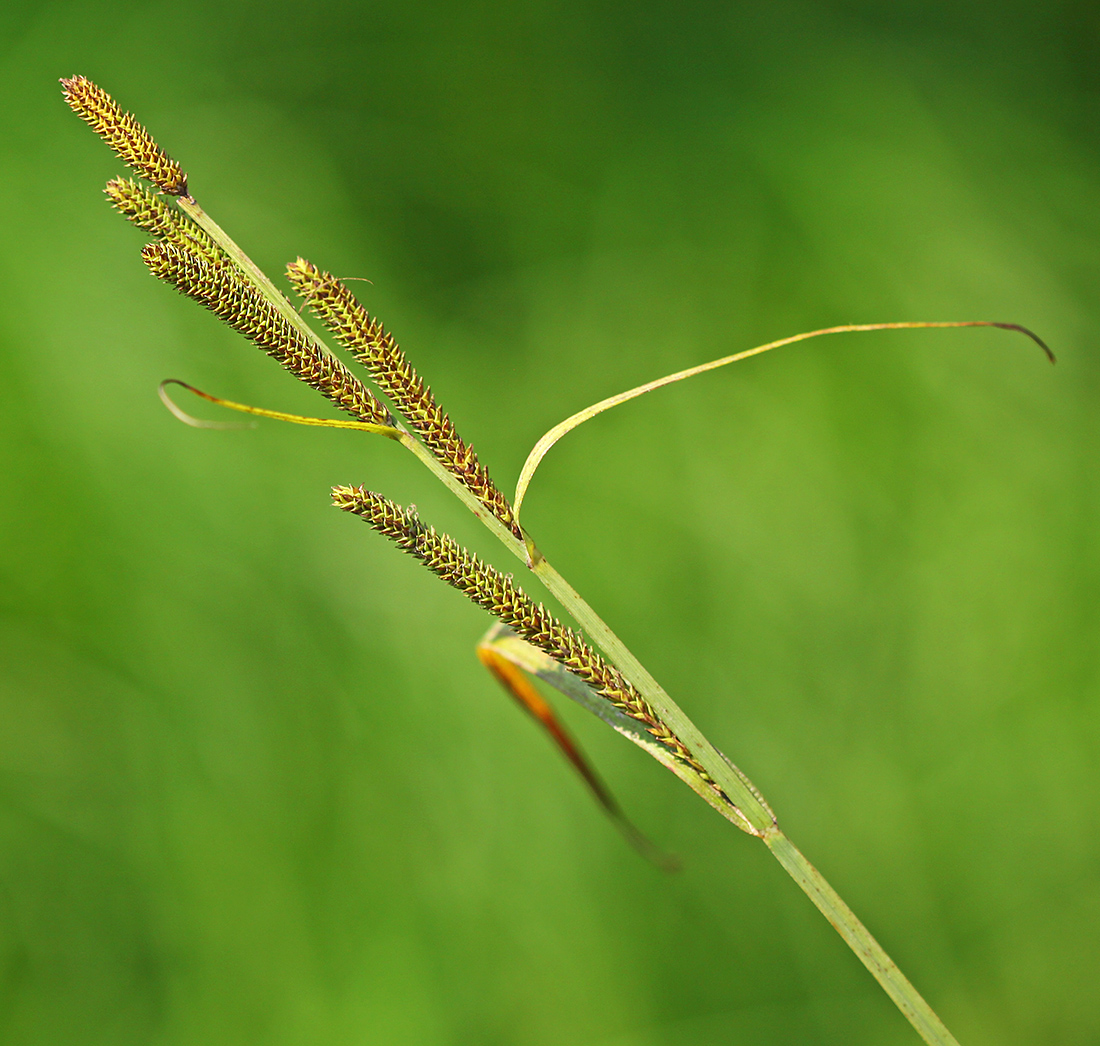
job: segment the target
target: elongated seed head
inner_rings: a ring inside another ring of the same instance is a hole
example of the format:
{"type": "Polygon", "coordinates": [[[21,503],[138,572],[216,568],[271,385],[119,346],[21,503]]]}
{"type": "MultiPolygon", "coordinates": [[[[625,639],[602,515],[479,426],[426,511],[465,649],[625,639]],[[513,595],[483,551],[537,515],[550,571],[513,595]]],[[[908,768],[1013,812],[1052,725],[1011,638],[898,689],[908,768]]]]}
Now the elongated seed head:
{"type": "Polygon", "coordinates": [[[278,361],[299,379],[321,392],[339,407],[359,420],[386,425],[393,424],[389,412],[361,381],[349,372],[339,360],[323,352],[287,321],[259,291],[240,277],[234,268],[225,264],[212,264],[205,258],[171,243],[147,244],[142,253],[143,260],[157,277],[176,286],[182,293],[199,302],[278,361]]]}
{"type": "Polygon", "coordinates": [[[333,488],[333,503],[339,508],[357,515],[427,566],[434,573],[487,610],[531,644],[539,648],[583,680],[618,709],[643,724],[650,735],[719,791],[711,778],[678,737],[661,721],[650,704],[620,672],[603,659],[580,634],[562,624],[541,604],[533,602],[513,581],[457,544],[453,539],[422,523],[416,515],[376,493],[357,487],[340,486],[333,488]]]}
{"type": "Polygon", "coordinates": [[[228,259],[201,228],[189,218],[168,204],[159,196],[150,192],[133,179],[113,179],[106,184],[105,193],[115,209],[140,229],[166,242],[198,255],[212,264],[228,263],[228,259]]]}
{"type": "Polygon", "coordinates": [[[187,196],[187,178],[180,166],[163,151],[144,127],[132,114],[123,111],[108,93],[83,76],[75,76],[70,79],[61,79],[64,96],[70,106],[116,153],[134,171],[170,195],[187,196]]]}
{"type": "Polygon", "coordinates": [[[519,539],[522,535],[507,499],[494,483],[472,447],[461,439],[447,413],[438,405],[431,391],[411,365],[393,337],[357,300],[342,281],[299,257],[287,270],[288,279],[338,341],[366,368],[377,385],[391,400],[439,461],[454,475],[519,539]]]}

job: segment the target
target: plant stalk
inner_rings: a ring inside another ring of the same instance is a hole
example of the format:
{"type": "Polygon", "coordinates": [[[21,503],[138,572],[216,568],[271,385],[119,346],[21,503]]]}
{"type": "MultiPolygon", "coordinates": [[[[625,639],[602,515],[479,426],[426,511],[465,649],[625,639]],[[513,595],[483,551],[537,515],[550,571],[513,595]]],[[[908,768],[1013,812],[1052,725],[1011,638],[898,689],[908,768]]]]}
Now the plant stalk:
{"type": "Polygon", "coordinates": [[[914,1028],[930,1046],[959,1046],[957,1040],[877,941],[836,892],[782,831],[776,826],[762,837],[774,856],[837,931],[914,1028]]]}
{"type": "MultiPolygon", "coordinates": [[[[924,1040],[932,1046],[959,1046],[956,1039],[836,892],[781,831],[770,808],[749,779],[704,737],[694,724],[594,610],[535,548],[516,538],[411,432],[398,422],[399,442],[414,454],[540,581],[607,657],[641,693],[719,787],[727,800],[701,781],[687,783],[714,808],[744,832],[761,838],[775,857],[849,945],[924,1040]]],[[[325,354],[333,355],[273,283],[191,197],[177,197],[176,204],[224,250],[286,319],[325,354]]]]}

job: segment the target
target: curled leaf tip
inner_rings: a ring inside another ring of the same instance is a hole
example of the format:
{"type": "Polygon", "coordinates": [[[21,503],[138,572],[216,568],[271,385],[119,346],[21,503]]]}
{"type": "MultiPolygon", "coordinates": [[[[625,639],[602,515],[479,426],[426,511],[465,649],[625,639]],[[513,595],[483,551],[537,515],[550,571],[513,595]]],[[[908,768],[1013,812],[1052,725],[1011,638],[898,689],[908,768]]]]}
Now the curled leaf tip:
{"type": "Polygon", "coordinates": [[[215,405],[245,414],[312,427],[348,429],[383,435],[391,439],[400,439],[400,432],[391,426],[377,423],[350,420],[307,417],[240,403],[212,395],[177,379],[168,379],[160,385],[160,397],[171,412],[180,420],[194,427],[219,429],[252,428],[256,426],[255,422],[240,424],[209,422],[196,419],[179,408],[167,395],[166,386],[174,384],[215,405]]]}
{"type": "Polygon", "coordinates": [[[201,398],[216,403],[224,402],[178,379],[165,379],[158,387],[158,395],[170,413],[180,421],[193,428],[220,430],[251,429],[256,427],[256,422],[221,422],[199,419],[180,408],[170,397],[167,390],[168,385],[177,385],[201,398]]]}
{"type": "Polygon", "coordinates": [[[1044,352],[1052,364],[1056,363],[1056,356],[1044,340],[1031,330],[1021,325],[1009,323],[1001,323],[997,322],[989,325],[1001,329],[1015,331],[1024,335],[1037,344],[1044,352]]]}

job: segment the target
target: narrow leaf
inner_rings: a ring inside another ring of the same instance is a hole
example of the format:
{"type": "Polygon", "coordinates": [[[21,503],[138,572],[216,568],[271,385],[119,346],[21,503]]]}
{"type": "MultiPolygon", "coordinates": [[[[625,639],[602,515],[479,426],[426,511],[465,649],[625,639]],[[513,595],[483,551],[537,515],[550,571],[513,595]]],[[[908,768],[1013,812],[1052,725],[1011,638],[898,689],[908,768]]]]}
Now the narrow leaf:
{"type": "Polygon", "coordinates": [[[729,800],[715,791],[712,781],[696,771],[692,765],[679,758],[664,745],[658,743],[641,722],[616,708],[579,677],[546,653],[522,639],[505,626],[499,624],[493,626],[482,640],[481,647],[487,647],[525,672],[547,683],[601,719],[644,750],[678,777],[720,813],[740,826],[740,822],[730,811],[736,812],[729,800]]]}
{"type": "Polygon", "coordinates": [[[198,419],[181,409],[167,394],[167,385],[177,385],[199,397],[224,408],[256,416],[308,426],[357,430],[383,435],[395,440],[401,440],[401,432],[396,427],[369,422],[340,419],[314,418],[261,408],[224,399],[205,392],[178,379],[167,379],[160,384],[158,391],[160,398],[167,408],[176,418],[193,427],[221,429],[247,427],[198,419]]]}
{"type": "Polygon", "coordinates": [[[524,671],[498,651],[487,637],[476,648],[478,658],[523,710],[541,725],[554,743],[576,770],[597,802],[631,845],[644,857],[666,872],[678,871],[679,861],[661,851],[627,818],[621,807],[583,753],[575,740],[550,706],[533,685],[524,671]]]}
{"type": "MultiPolygon", "coordinates": [[[[549,430],[534,446],[522,468],[513,503],[514,518],[518,523],[524,498],[536,470],[548,451],[566,434],[592,418],[614,407],[657,389],[780,347],[819,336],[838,333],[904,329],[993,327],[1022,333],[1038,344],[1053,363],[1056,358],[1045,343],[1031,331],[1017,324],[983,321],[921,322],[917,321],[839,326],[802,333],[775,341],[670,374],[600,401],[571,416],[549,430]]],[[[528,540],[529,561],[534,562],[538,554],[528,540]]]]}

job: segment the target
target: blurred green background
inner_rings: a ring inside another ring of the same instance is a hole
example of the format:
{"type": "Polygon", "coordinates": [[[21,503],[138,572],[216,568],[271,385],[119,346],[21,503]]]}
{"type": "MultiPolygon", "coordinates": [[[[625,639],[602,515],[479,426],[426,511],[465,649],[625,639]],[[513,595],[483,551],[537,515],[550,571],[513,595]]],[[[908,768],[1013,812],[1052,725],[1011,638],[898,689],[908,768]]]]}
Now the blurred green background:
{"type": "Polygon", "coordinates": [[[330,484],[366,482],[490,554],[492,544],[416,463],[384,440],[266,423],[252,432],[193,431],[168,416],[155,394],[166,376],[262,406],[323,414],[322,402],[197,307],[150,279],[137,255],[142,239],[103,203],[99,187],[123,168],[63,104],[56,78],[82,72],[134,110],[189,173],[196,198],[272,274],[299,253],[359,284],[507,491],[541,432],[588,402],[670,371],[815,326],[904,319],[998,319],[1033,326],[1060,354],[1054,369],[1020,336],[994,331],[900,332],[811,341],[666,390],[596,420],[550,453],[524,513],[540,544],[701,726],[760,786],[784,824],[966,1044],[1100,1043],[1099,477],[1100,19],[1091,0],[1028,2],[523,3],[81,3],[8,4],[0,16],[0,254],[4,291],[0,320],[0,1041],[13,1044],[441,1044],[633,1046],[698,1043],[911,1044],[918,1038],[761,845],[736,832],[651,760],[576,708],[563,711],[632,816],[686,865],[670,879],[628,851],[545,739],[509,703],[472,656],[485,616],[327,501],[330,484]]]}

